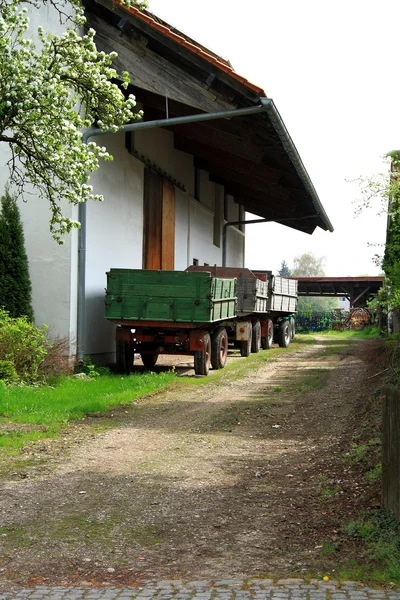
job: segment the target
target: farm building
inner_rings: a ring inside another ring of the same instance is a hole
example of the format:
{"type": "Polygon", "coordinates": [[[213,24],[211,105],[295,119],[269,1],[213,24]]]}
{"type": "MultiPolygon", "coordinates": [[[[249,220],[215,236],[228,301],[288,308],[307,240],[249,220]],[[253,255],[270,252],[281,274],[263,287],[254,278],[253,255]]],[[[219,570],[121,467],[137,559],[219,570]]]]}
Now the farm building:
{"type": "MultiPolygon", "coordinates": [[[[33,291],[33,303],[36,322],[49,324],[53,335],[69,336],[72,354],[89,354],[99,361],[112,361],[114,357],[114,325],[104,319],[105,273],[112,267],[125,268],[183,270],[191,264],[244,266],[246,220],[259,219],[278,222],[311,235],[317,227],[332,232],[332,227],[299,155],[273,101],[267,98],[263,90],[235,72],[231,64],[147,11],[123,8],[108,0],[85,1],[88,26],[95,29],[98,49],[118,52],[115,68],[129,72],[131,78],[130,93],[134,93],[146,123],[154,122],[147,128],[101,136],[98,140],[114,155],[114,161],[105,163],[91,179],[95,192],[103,194],[106,201],[86,205],[86,226],[79,234],[75,230],[61,247],[53,241],[48,230],[48,207],[33,196],[21,206],[33,291]],[[200,120],[211,113],[219,113],[210,120],[200,120]]],[[[61,26],[49,6],[32,13],[31,23],[59,31],[61,26]]],[[[3,190],[8,176],[6,150],[1,147],[0,184],[3,190]]],[[[70,218],[81,220],[76,207],[70,207],[70,218]]]]}

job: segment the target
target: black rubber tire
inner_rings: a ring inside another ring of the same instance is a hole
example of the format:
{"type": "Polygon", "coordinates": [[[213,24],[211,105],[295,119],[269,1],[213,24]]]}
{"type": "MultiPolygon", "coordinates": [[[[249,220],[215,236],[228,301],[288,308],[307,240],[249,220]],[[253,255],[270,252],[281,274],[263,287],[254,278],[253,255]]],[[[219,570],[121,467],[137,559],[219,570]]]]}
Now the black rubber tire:
{"type": "Polygon", "coordinates": [[[134,352],[132,351],[130,343],[125,341],[116,341],[116,368],[118,373],[125,374],[130,374],[132,370],[133,366],[134,358],[134,352]]]}
{"type": "Polygon", "coordinates": [[[225,367],[227,361],[228,351],[228,336],[225,328],[221,327],[213,332],[211,339],[211,362],[212,368],[216,370],[221,369],[225,367]]]}
{"type": "Polygon", "coordinates": [[[156,363],[158,358],[158,354],[141,354],[141,359],[145,368],[150,369],[154,367],[156,363]]]}
{"type": "Polygon", "coordinates": [[[261,325],[259,321],[255,321],[252,325],[252,331],[251,352],[253,353],[257,353],[260,351],[261,347],[261,325]]]}
{"type": "Polygon", "coordinates": [[[210,336],[207,332],[204,337],[204,350],[195,351],[194,358],[194,370],[196,375],[208,375],[211,363],[211,340],[210,336]]]}
{"type": "Polygon", "coordinates": [[[292,316],[289,320],[291,329],[291,340],[292,342],[295,338],[296,332],[296,327],[295,320],[292,316]]]}
{"type": "Polygon", "coordinates": [[[249,325],[249,337],[247,341],[240,341],[240,353],[242,357],[246,357],[250,356],[251,352],[252,342],[252,327],[250,323],[249,325]]]}
{"type": "Polygon", "coordinates": [[[280,323],[278,333],[278,343],[280,347],[284,347],[285,348],[289,346],[291,339],[291,329],[289,320],[285,320],[280,323]]]}
{"type": "Polygon", "coordinates": [[[261,341],[261,345],[262,349],[266,350],[271,349],[271,348],[273,344],[274,332],[274,328],[273,321],[269,318],[267,322],[268,331],[268,335],[266,336],[262,336],[261,341]]]}

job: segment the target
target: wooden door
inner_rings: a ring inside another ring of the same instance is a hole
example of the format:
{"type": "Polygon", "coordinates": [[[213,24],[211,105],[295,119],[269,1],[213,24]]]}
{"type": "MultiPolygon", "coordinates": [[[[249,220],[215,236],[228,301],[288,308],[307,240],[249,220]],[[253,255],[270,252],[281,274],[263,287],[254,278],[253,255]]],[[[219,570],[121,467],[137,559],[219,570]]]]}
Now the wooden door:
{"type": "Polygon", "coordinates": [[[145,169],[144,192],[144,229],[143,268],[157,270],[174,270],[175,222],[175,187],[163,179],[150,169],[145,169]]]}

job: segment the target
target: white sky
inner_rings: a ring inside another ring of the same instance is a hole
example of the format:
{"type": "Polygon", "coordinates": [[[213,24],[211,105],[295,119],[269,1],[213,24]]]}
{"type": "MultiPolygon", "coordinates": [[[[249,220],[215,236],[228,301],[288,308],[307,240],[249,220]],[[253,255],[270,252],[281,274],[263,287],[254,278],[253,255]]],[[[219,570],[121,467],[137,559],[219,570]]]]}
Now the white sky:
{"type": "Polygon", "coordinates": [[[308,251],[325,258],[326,275],[341,276],[379,273],[371,258],[380,249],[368,247],[368,242],[383,243],[385,233],[385,217],[378,218],[374,210],[354,219],[354,200],[360,197],[359,187],[344,180],[380,172],[386,168],[381,159],[385,153],[400,146],[400,80],[397,67],[400,12],[400,0],[338,0],[331,2],[320,0],[253,0],[249,2],[234,0],[150,0],[150,10],[225,58],[229,59],[237,72],[261,87],[274,101],[286,125],[335,230],[332,234],[319,229],[311,236],[277,224],[262,224],[247,226],[246,261],[249,267],[277,270],[284,259],[291,266],[294,257],[308,251]]]}

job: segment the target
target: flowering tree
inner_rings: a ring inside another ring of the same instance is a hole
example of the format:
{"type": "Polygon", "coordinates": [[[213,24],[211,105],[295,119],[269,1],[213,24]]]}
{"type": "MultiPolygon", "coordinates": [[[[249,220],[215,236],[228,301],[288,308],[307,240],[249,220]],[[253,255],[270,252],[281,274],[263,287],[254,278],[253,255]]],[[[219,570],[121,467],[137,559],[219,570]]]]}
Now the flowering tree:
{"type": "Polygon", "coordinates": [[[379,214],[388,214],[386,244],[378,244],[384,247],[383,253],[375,255],[374,260],[375,264],[383,269],[386,278],[385,283],[378,296],[381,306],[386,307],[400,309],[400,175],[400,150],[395,150],[387,154],[384,158],[387,167],[385,171],[371,177],[361,177],[356,180],[360,185],[362,197],[357,204],[356,213],[360,213],[367,208],[375,208],[379,214]]]}
{"type": "MultiPolygon", "coordinates": [[[[95,32],[91,29],[83,36],[77,30],[86,22],[78,0],[32,0],[24,3],[20,0],[0,0],[0,141],[10,147],[10,180],[18,194],[22,194],[29,182],[40,197],[48,201],[51,209],[50,229],[55,240],[62,244],[62,236],[80,224],[63,214],[62,206],[67,202],[74,205],[89,200],[102,200],[102,196],[94,194],[89,182],[90,174],[99,169],[99,159],[112,160],[112,156],[104,148],[93,143],[83,144],[82,129],[96,125],[101,128],[117,131],[119,127],[137,117],[132,111],[135,105],[134,97],[125,93],[129,82],[128,73],[119,74],[111,67],[115,53],[107,54],[98,51],[94,42],[95,32]],[[60,36],[38,29],[35,42],[29,29],[29,15],[31,10],[38,10],[47,3],[52,4],[66,28],[60,36]],[[120,85],[114,83],[118,78],[120,85]]],[[[142,8],[144,2],[133,2],[142,8]]]]}

